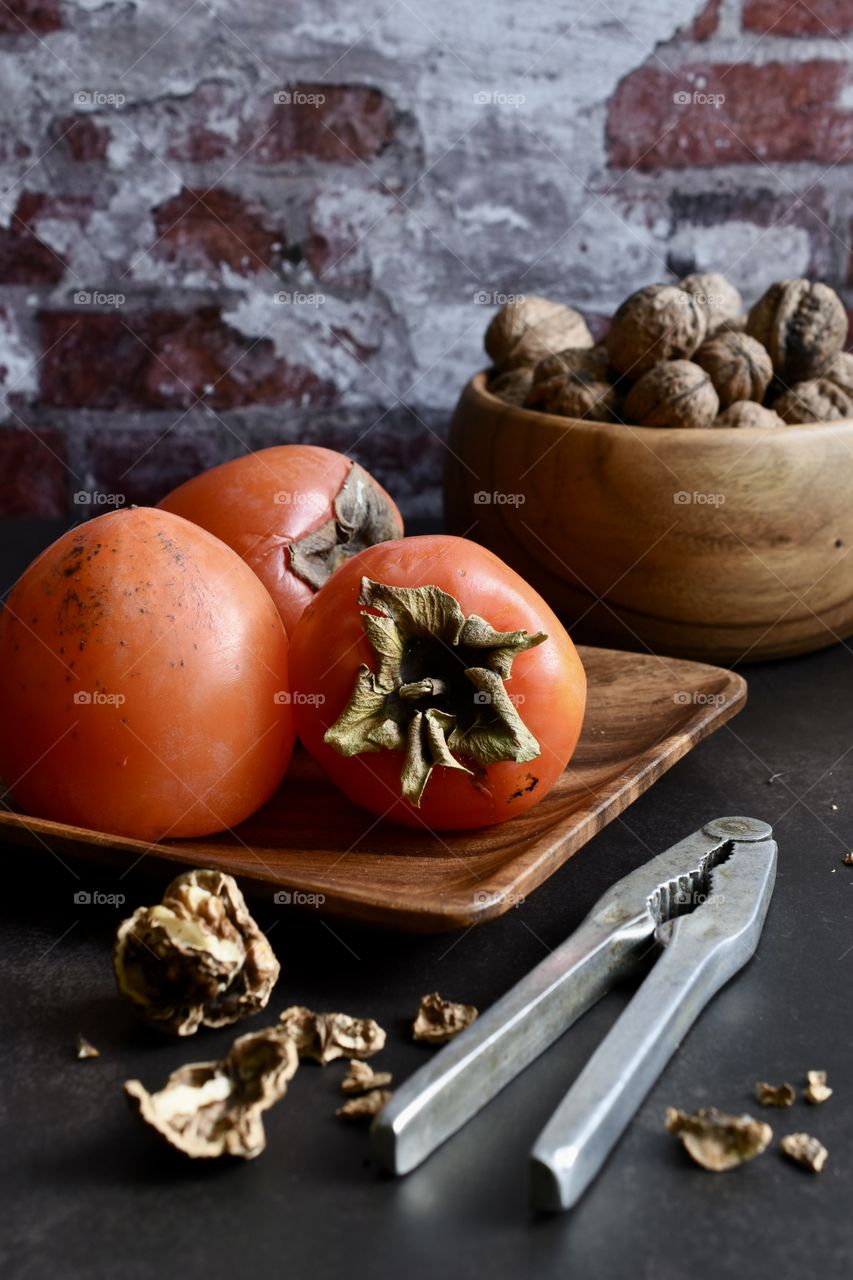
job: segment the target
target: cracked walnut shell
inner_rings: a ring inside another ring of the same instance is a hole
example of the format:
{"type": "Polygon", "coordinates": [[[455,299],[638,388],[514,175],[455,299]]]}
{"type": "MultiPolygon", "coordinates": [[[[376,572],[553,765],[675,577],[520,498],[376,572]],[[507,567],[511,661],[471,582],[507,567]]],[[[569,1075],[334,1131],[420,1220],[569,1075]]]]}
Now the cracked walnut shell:
{"type": "Polygon", "coordinates": [[[422,996],[413,1027],[413,1040],[435,1044],[444,1044],[456,1036],[474,1021],[478,1015],[478,1010],[473,1006],[451,1002],[442,998],[437,992],[422,996]]]}
{"type": "Polygon", "coordinates": [[[739,323],[743,307],[743,301],[740,293],[723,274],[715,272],[689,274],[678,282],[679,287],[692,294],[701,305],[706,315],[708,334],[712,333],[723,325],[739,323]]]}
{"type": "Polygon", "coordinates": [[[845,309],[837,294],[825,284],[804,279],[781,280],[770,287],[749,312],[746,331],[766,348],[771,358],[776,375],[787,385],[819,377],[828,369],[844,345],[848,326],[845,309]]]}
{"type": "Polygon", "coordinates": [[[853,418],[853,398],[838,385],[826,377],[796,383],[778,397],[773,404],[774,409],[786,423],[794,425],[853,418]]]}
{"type": "Polygon", "coordinates": [[[502,372],[520,367],[535,365],[546,356],[570,347],[592,347],[593,338],[582,316],[572,308],[538,296],[516,298],[504,305],[493,318],[485,333],[485,349],[497,370],[502,372]]]}
{"type": "Polygon", "coordinates": [[[768,353],[758,341],[746,334],[722,331],[706,339],[694,355],[693,361],[707,372],[717,392],[722,410],[738,401],[762,401],[773,376],[773,367],[768,353]]]}
{"type": "Polygon", "coordinates": [[[717,416],[712,425],[718,427],[746,428],[751,427],[785,427],[785,421],[772,409],[752,401],[736,401],[717,416]]]}
{"type": "Polygon", "coordinates": [[[760,1155],[767,1147],[773,1136],[772,1127],[747,1115],[734,1116],[720,1111],[713,1107],[700,1109],[692,1115],[671,1107],[666,1110],[665,1121],[667,1131],[678,1138],[691,1158],[706,1169],[716,1172],[729,1170],[760,1155]]]}
{"type": "Polygon", "coordinates": [[[708,374],[698,364],[685,360],[660,361],[641,377],[631,390],[625,402],[624,409],[627,420],[637,425],[673,428],[699,428],[711,426],[718,412],[719,400],[708,374]]]}
{"type": "Polygon", "coordinates": [[[605,340],[610,362],[618,374],[635,380],[660,361],[690,358],[707,334],[707,319],[704,309],[692,294],[675,285],[653,284],[643,288],[628,297],[617,309],[605,340]]]}
{"type": "Polygon", "coordinates": [[[119,926],[113,951],[113,964],[120,993],[130,1001],[153,1027],[182,1036],[193,1034],[200,1025],[218,1027],[230,1024],[266,1006],[281,969],[269,942],[252,917],[233,877],[215,870],[196,870],[180,875],[169,884],[159,905],[140,908],[119,926]]]}
{"type": "Polygon", "coordinates": [[[602,345],[587,349],[569,349],[547,357],[538,363],[533,373],[532,383],[525,402],[526,407],[566,417],[610,422],[614,419],[617,393],[610,376],[609,362],[606,350],[602,345]]]}
{"type": "Polygon", "coordinates": [[[533,378],[533,369],[529,367],[520,367],[499,374],[488,383],[488,391],[510,405],[523,406],[529,392],[533,378]]]}
{"type": "Polygon", "coordinates": [[[280,1014],[279,1020],[284,1030],[293,1040],[300,1058],[310,1057],[323,1065],[341,1057],[364,1059],[380,1051],[385,1045],[386,1033],[378,1023],[368,1018],[359,1018],[340,1013],[314,1013],[303,1006],[291,1006],[280,1014]]]}

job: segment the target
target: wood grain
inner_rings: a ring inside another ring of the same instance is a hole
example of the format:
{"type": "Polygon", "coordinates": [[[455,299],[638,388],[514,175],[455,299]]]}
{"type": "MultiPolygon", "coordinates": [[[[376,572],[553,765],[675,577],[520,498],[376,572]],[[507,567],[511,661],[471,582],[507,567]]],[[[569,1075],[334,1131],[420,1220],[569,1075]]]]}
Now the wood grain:
{"type": "Polygon", "coordinates": [[[445,490],[448,528],[486,544],[538,588],[579,640],[729,663],[808,652],[853,635],[853,420],[784,428],[661,429],[571,420],[508,405],[489,394],[481,373],[463,391],[450,431],[445,490]]]}
{"type": "Polygon", "coordinates": [[[323,895],[323,911],[410,930],[434,932],[466,927],[502,914],[540,884],[697,743],[742,708],[746,697],[746,682],[733,672],[701,664],[591,648],[580,648],[590,684],[586,722],[574,759],[554,789],[538,807],[501,826],[458,834],[411,830],[381,822],[353,805],[331,785],[307,757],[300,755],[276,797],[235,831],[211,838],[149,844],[7,812],[0,814],[0,837],[7,843],[97,859],[129,867],[147,856],[186,866],[218,867],[239,877],[243,887],[271,895],[276,891],[323,895]]]}

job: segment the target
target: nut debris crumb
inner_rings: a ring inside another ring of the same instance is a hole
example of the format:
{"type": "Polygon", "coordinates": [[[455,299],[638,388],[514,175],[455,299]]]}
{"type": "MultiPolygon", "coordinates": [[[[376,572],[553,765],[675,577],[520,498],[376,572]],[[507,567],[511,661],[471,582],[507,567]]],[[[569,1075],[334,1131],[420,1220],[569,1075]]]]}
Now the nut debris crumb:
{"type": "Polygon", "coordinates": [[[753,1159],[764,1151],[773,1137],[772,1127],[747,1115],[735,1116],[720,1111],[713,1107],[700,1109],[692,1115],[671,1107],[666,1110],[665,1121],[667,1131],[678,1137],[690,1157],[704,1168],[715,1172],[728,1170],[753,1159]]]}
{"type": "Polygon", "coordinates": [[[101,1052],[84,1036],[79,1032],[75,1039],[75,1054],[76,1058],[81,1060],[98,1058],[101,1052]]]}
{"type": "Polygon", "coordinates": [[[229,1155],[249,1160],[259,1155],[267,1144],[261,1114],[284,1096],[288,1083],[300,1065],[294,1041],[277,1026],[237,1038],[224,1060],[189,1064],[172,1073],[162,1089],[150,1094],[138,1079],[125,1082],[124,1091],[141,1118],[173,1147],[192,1158],[214,1158],[229,1155]]]}
{"type": "Polygon", "coordinates": [[[303,1006],[291,1006],[280,1014],[279,1021],[294,1043],[300,1058],[309,1057],[324,1065],[329,1062],[342,1057],[361,1059],[372,1056],[385,1046],[386,1034],[384,1030],[374,1019],[353,1017],[342,1013],[314,1013],[303,1006]]]}
{"type": "Polygon", "coordinates": [[[281,970],[267,939],[250,914],[242,894],[232,876],[216,871],[199,869],[180,875],[169,884],[159,905],[140,908],[120,925],[112,955],[119,992],[133,1003],[148,1023],[159,1029],[182,1036],[194,1034],[200,1025],[221,1028],[265,1007],[281,970]]]}
{"type": "Polygon", "coordinates": [[[422,996],[413,1028],[413,1040],[436,1044],[444,1044],[457,1035],[475,1020],[479,1011],[473,1006],[451,1002],[444,999],[436,992],[422,996]]]}
{"type": "Polygon", "coordinates": [[[781,1141],[780,1145],[782,1152],[792,1160],[815,1173],[821,1172],[828,1158],[828,1151],[819,1140],[812,1136],[804,1133],[787,1134],[781,1141]]]}
{"type": "Polygon", "coordinates": [[[807,1085],[803,1094],[804,1099],[813,1104],[822,1104],[832,1096],[833,1090],[827,1084],[827,1075],[825,1071],[812,1070],[807,1072],[807,1085]]]}
{"type": "Polygon", "coordinates": [[[349,1100],[336,1110],[336,1116],[343,1119],[354,1120],[373,1117],[379,1113],[391,1098],[391,1090],[377,1088],[349,1100]]]}
{"type": "Polygon", "coordinates": [[[345,1093],[355,1094],[364,1092],[387,1085],[392,1081],[392,1075],[388,1072],[375,1072],[370,1065],[357,1059],[352,1059],[349,1063],[348,1074],[341,1080],[341,1090],[345,1093]]]}
{"type": "Polygon", "coordinates": [[[792,1106],[796,1098],[796,1091],[793,1085],[787,1082],[777,1085],[773,1085],[766,1082],[756,1082],[755,1089],[756,1099],[762,1106],[787,1107],[792,1106]]]}

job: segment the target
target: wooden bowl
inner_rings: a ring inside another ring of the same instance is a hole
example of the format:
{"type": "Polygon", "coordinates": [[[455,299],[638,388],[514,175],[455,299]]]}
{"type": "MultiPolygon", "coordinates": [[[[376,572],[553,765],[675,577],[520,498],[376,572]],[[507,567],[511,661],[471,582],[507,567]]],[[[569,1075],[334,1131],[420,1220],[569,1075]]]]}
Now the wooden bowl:
{"type": "Polygon", "coordinates": [[[806,653],[850,636],[853,628],[853,419],[784,428],[658,429],[568,419],[506,404],[488,391],[484,372],[464,388],[450,428],[445,494],[448,528],[487,545],[536,586],[581,641],[729,663],[806,653]]]}

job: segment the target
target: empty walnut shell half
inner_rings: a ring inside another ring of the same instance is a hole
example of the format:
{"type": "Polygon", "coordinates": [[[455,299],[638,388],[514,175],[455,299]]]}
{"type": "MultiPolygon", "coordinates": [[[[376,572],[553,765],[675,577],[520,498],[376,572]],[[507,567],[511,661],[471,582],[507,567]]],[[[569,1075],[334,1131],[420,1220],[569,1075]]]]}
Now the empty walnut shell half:
{"type": "Polygon", "coordinates": [[[719,409],[719,399],[708,374],[699,366],[687,360],[661,361],[639,379],[631,390],[625,402],[624,409],[627,420],[638,425],[674,428],[700,428],[712,425],[719,409]]]}
{"type": "Polygon", "coordinates": [[[249,912],[242,894],[232,877],[214,870],[194,870],[175,878],[166,889],[161,905],[140,908],[119,926],[112,958],[119,990],[153,1027],[182,1036],[193,1034],[200,1025],[215,1027],[230,1024],[265,1007],[281,970],[269,943],[249,912]]]}
{"type": "Polygon", "coordinates": [[[493,318],[485,334],[485,349],[497,370],[502,371],[527,366],[533,366],[546,356],[570,347],[592,347],[593,338],[582,316],[572,308],[538,296],[528,296],[509,301],[493,318]]]}
{"type": "Polygon", "coordinates": [[[609,362],[606,350],[602,345],[587,349],[569,349],[545,358],[536,366],[525,406],[561,416],[609,422],[614,419],[617,393],[611,381],[609,362]]]}
{"type": "Polygon", "coordinates": [[[705,340],[692,359],[709,374],[723,409],[738,401],[762,401],[773,376],[773,367],[768,353],[757,340],[746,334],[719,331],[705,340]]]}
{"type": "Polygon", "coordinates": [[[709,272],[707,273],[692,273],[679,281],[679,287],[692,294],[701,305],[706,315],[708,334],[712,333],[724,324],[739,323],[743,307],[743,300],[737,288],[721,273],[709,272]]]}
{"type": "Polygon", "coordinates": [[[748,315],[747,332],[764,346],[770,355],[776,375],[789,386],[793,383],[820,377],[830,366],[844,345],[848,327],[846,312],[838,295],[825,284],[804,279],[782,280],[770,287],[760,300],[753,306],[748,315]]]}
{"type": "Polygon", "coordinates": [[[533,378],[533,369],[529,367],[519,367],[500,374],[489,382],[488,389],[492,394],[509,404],[519,406],[523,405],[530,390],[533,378]]]}
{"type": "Polygon", "coordinates": [[[821,378],[796,383],[774,401],[773,408],[785,423],[796,425],[844,419],[853,417],[853,397],[828,378],[821,378]]]}
{"type": "Polygon", "coordinates": [[[717,416],[712,425],[716,427],[731,427],[738,428],[761,427],[785,427],[785,421],[772,409],[752,401],[736,401],[717,416]]]}
{"type": "Polygon", "coordinates": [[[675,285],[652,284],[643,288],[628,297],[616,311],[605,341],[610,362],[618,374],[635,380],[660,361],[690,358],[707,335],[707,321],[705,311],[692,294],[675,285]]]}

